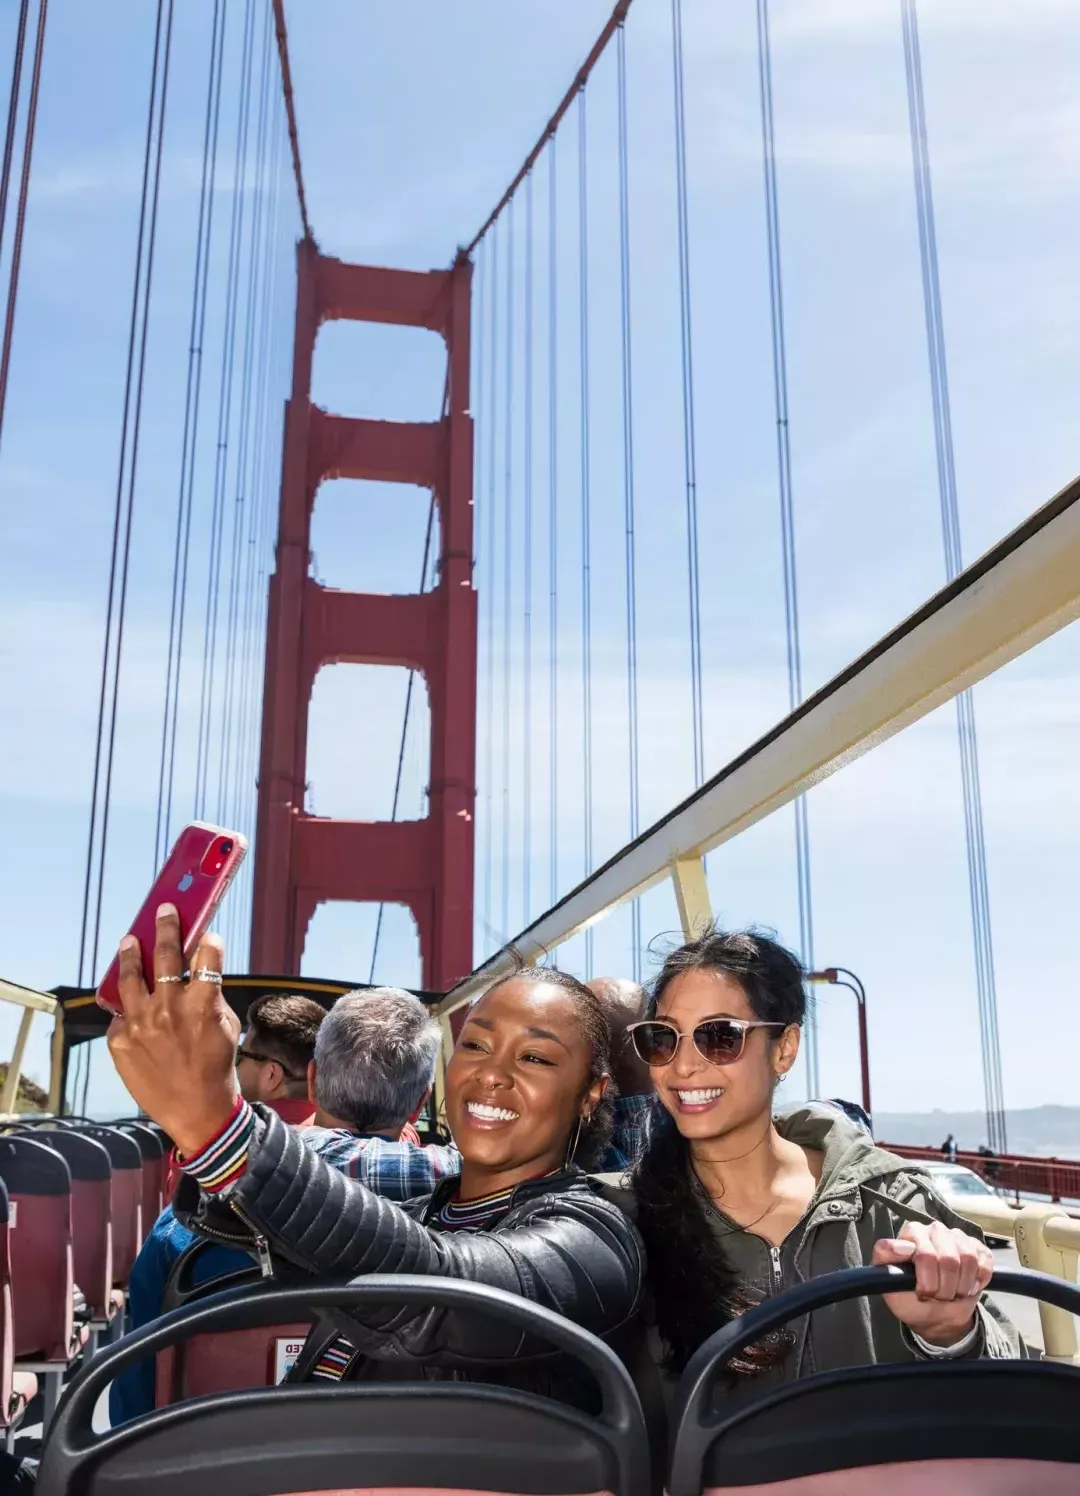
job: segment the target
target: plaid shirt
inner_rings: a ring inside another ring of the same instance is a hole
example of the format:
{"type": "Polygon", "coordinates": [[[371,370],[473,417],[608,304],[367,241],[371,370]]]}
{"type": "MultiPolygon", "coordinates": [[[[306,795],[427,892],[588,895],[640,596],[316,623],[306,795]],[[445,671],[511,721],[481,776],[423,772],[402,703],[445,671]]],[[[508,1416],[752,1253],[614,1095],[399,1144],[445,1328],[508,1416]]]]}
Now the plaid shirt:
{"type": "MultiPolygon", "coordinates": [[[[332,1167],[366,1185],[374,1192],[398,1203],[431,1193],[441,1179],[461,1172],[461,1157],[455,1146],[418,1145],[404,1141],[390,1141],[380,1137],[360,1137],[343,1129],[334,1130],[311,1127],[301,1133],[304,1142],[332,1167]]],[[[600,1172],[622,1172],[633,1165],[645,1145],[652,1100],[651,1096],[629,1096],[616,1100],[614,1137],[600,1172]]]]}

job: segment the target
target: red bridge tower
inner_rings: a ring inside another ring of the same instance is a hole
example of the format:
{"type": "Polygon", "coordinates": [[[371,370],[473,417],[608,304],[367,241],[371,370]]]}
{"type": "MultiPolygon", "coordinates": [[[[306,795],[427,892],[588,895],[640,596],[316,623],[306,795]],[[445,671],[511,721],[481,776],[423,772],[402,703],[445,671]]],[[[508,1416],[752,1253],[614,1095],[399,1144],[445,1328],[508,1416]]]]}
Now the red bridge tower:
{"type": "Polygon", "coordinates": [[[462,254],[451,270],[423,273],[350,265],[322,255],[310,238],[300,243],[292,393],[286,409],[276,573],[270,581],[250,970],[298,974],[309,922],[321,901],[392,902],[409,906],[418,925],[425,988],[444,991],[472,967],[477,600],[472,577],[473,430],[470,412],[470,261],[462,254]],[[304,810],[309,703],[317,671],[332,662],[408,667],[422,672],[428,685],[431,726],[428,816],[421,821],[352,822],[307,815],[304,810]],[[358,594],[321,587],[309,575],[311,517],[319,484],[335,477],[414,484],[432,490],[439,507],[441,552],[437,585],[431,592],[405,596],[358,594]],[[311,403],[311,369],[317,332],[322,322],[336,318],[430,329],[442,335],[448,348],[447,392],[442,418],[430,424],[353,419],[330,415],[311,403]]]}

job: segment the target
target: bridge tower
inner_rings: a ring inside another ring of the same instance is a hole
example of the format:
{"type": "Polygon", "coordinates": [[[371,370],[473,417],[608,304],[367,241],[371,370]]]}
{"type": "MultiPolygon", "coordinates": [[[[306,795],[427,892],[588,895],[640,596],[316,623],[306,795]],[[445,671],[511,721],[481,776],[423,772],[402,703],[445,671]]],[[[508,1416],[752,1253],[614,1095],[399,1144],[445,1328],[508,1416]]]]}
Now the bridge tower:
{"type": "Polygon", "coordinates": [[[300,242],[292,392],[286,407],[276,571],[270,580],[251,945],[251,971],[298,974],[309,922],[321,901],[392,902],[409,906],[418,927],[425,988],[444,991],[472,967],[477,601],[472,572],[473,434],[470,411],[470,261],[462,254],[450,270],[423,273],[352,265],[324,256],[310,237],[300,242]],[[308,815],[304,805],[309,704],[318,669],[333,662],[408,667],[422,672],[429,692],[431,732],[428,816],[414,821],[355,822],[308,815]],[[440,551],[437,585],[429,592],[412,595],[358,594],[322,587],[310,575],[310,528],[316,493],[322,481],[338,477],[419,485],[432,491],[438,504],[440,551]],[[448,358],[446,396],[441,418],[427,424],[354,419],[329,414],[311,403],[311,371],[317,331],[323,322],[336,318],[430,329],[445,338],[448,358]]]}

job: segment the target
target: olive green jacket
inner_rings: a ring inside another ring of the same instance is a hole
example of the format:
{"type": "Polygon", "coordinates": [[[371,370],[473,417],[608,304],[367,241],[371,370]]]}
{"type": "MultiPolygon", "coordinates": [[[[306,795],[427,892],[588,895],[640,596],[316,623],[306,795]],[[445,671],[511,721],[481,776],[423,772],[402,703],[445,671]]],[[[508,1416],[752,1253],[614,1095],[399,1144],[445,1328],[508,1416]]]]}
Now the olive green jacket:
{"type": "MultiPolygon", "coordinates": [[[[747,1291],[762,1300],[810,1279],[871,1262],[875,1242],[895,1237],[906,1220],[927,1223],[937,1220],[982,1239],[979,1229],[950,1209],[916,1165],[878,1147],[862,1130],[832,1109],[809,1105],[776,1119],[778,1130],[788,1140],[825,1154],[819,1185],[805,1214],[778,1247],[729,1220],[701,1193],[701,1205],[747,1291]]],[[[760,1392],[800,1377],[849,1366],[938,1358],[895,1318],[881,1297],[852,1300],[820,1309],[789,1326],[795,1337],[795,1347],[779,1366],[740,1383],[738,1390],[760,1392]]],[[[1025,1358],[1031,1355],[1015,1327],[986,1294],[978,1305],[976,1333],[958,1352],[967,1357],[1025,1358]]],[[[619,1193],[627,1209],[624,1181],[619,1193]]]]}

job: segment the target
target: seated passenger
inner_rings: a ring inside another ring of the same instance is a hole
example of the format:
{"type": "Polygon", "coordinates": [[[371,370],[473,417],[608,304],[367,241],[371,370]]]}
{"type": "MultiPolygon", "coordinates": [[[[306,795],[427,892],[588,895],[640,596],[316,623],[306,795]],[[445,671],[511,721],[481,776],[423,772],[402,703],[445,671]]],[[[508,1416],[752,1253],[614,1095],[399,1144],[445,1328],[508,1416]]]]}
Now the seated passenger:
{"type": "Polygon", "coordinates": [[[829,1105],[810,1105],[774,1118],[774,1091],[796,1062],[805,1007],[802,967],[795,956],[764,935],[706,933],[669,955],[652,988],[652,1017],[630,1030],[638,1053],[648,1063],[662,1106],[651,1126],[649,1143],[632,1179],[638,1226],[647,1247],[657,1327],[669,1369],[678,1373],[706,1337],[754,1303],[809,1278],[860,1264],[913,1264],[920,1291],[835,1304],[743,1353],[733,1364],[733,1389],[764,1388],[814,1372],[880,1362],[968,1357],[1008,1358],[1027,1355],[1018,1333],[984,1292],[994,1261],[978,1230],[949,1209],[917,1166],[877,1147],[863,1128],[829,1105]]]}
{"type": "Polygon", "coordinates": [[[628,1027],[645,1016],[646,992],[640,984],[629,979],[602,977],[590,980],[587,984],[603,1005],[611,1033],[612,1077],[617,1093],[616,1125],[612,1143],[602,1164],[603,1172],[621,1172],[632,1166],[645,1146],[649,1117],[655,1098],[650,1071],[637,1054],[628,1034],[628,1027]]]}
{"type": "MultiPolygon", "coordinates": [[[[428,1198],[401,1209],[329,1166],[267,1108],[239,1096],[232,1059],[236,1022],[221,994],[222,942],[210,935],[202,943],[190,982],[170,981],[148,994],[136,941],[124,940],[120,961],[124,1013],[109,1026],[109,1044],[119,1074],[137,1102],[174,1138],[185,1159],[176,1210],[206,1225],[223,1218],[234,1232],[240,1220],[265,1239],[282,1270],[339,1280],[378,1270],[451,1276],[499,1287],[549,1307],[604,1337],[633,1332],[641,1291],[643,1255],[637,1233],[618,1207],[603,1198],[582,1172],[605,1154],[610,1123],[608,1025],[595,995],[571,976],[547,970],[526,970],[495,985],[470,1009],[446,1074],[446,1112],[463,1160],[460,1179],[446,1179],[428,1198]]],[[[445,1364],[461,1357],[495,1363],[486,1379],[545,1390],[586,1404],[586,1389],[546,1346],[524,1344],[519,1330],[455,1311],[425,1308],[413,1311],[370,1311],[363,1345],[332,1344],[320,1370],[346,1375],[367,1352],[407,1362],[411,1375],[455,1375],[445,1364]]],[[[164,905],[158,920],[155,979],[180,977],[183,967],[176,910],[164,905]]]]}
{"type": "MultiPolygon", "coordinates": [[[[319,1003],[299,995],[268,994],[253,1001],[247,1012],[246,1029],[237,1046],[234,1061],[238,1087],[244,1098],[270,1106],[287,1124],[305,1125],[315,1117],[316,1105],[308,1099],[308,1068],[313,1059],[318,1031],[327,1014],[319,1003]]],[[[134,1330],[160,1315],[166,1283],[178,1259],[198,1238],[176,1220],[171,1203],[164,1208],[140,1249],[129,1278],[130,1327],[134,1330]]],[[[149,1361],[133,1367],[114,1382],[110,1390],[110,1419],[114,1426],[154,1408],[154,1367],[149,1361]]],[[[192,1269],[193,1286],[252,1265],[248,1254],[217,1245],[202,1254],[192,1269]]]]}

